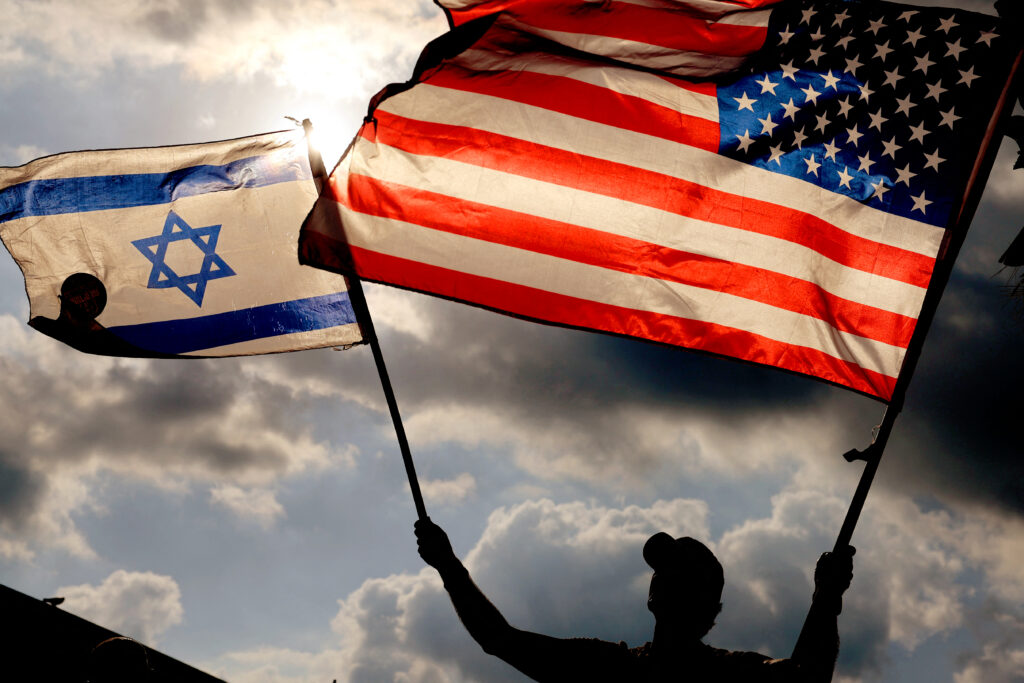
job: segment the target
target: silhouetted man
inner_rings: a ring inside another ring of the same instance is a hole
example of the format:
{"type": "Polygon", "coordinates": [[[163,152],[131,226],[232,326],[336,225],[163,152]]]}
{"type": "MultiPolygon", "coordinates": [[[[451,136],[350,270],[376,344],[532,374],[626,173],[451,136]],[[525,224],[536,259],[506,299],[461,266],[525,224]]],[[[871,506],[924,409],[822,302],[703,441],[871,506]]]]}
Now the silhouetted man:
{"type": "Polygon", "coordinates": [[[852,546],[845,553],[823,553],[815,572],[815,592],[807,625],[790,659],[774,660],[755,652],[734,652],[714,648],[701,642],[720,611],[724,579],[721,565],[707,546],[689,537],[675,539],[662,532],[651,537],[644,546],[644,558],[654,570],[647,603],[656,620],[653,640],[637,649],[597,639],[560,639],[513,628],[476,586],[455,554],[445,532],[429,519],[417,521],[415,527],[420,557],[439,571],[457,613],[468,631],[487,653],[495,655],[536,681],[709,682],[758,682],[815,683],[831,681],[838,650],[837,616],[841,610],[841,597],[852,579],[852,546]]]}
{"type": "Polygon", "coordinates": [[[86,353],[116,356],[162,358],[171,356],[141,349],[129,343],[103,327],[96,319],[105,308],[107,301],[106,288],[98,278],[88,273],[76,273],[67,277],[62,284],[59,297],[60,309],[58,317],[53,319],[37,316],[30,319],[27,324],[44,334],[86,353]]]}

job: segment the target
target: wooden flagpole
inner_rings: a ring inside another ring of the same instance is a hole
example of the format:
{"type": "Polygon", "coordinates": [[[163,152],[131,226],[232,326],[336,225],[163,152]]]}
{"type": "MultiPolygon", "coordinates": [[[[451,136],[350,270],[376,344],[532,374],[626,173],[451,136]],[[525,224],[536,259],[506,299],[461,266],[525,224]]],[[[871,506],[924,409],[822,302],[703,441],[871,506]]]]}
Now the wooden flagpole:
{"type": "MultiPolygon", "coordinates": [[[[392,420],[405,468],[418,518],[422,520],[428,518],[406,435],[396,399],[360,280],[355,274],[347,274],[348,292],[353,309],[365,340],[370,346],[392,420]]],[[[304,119],[302,124],[306,137],[312,174],[318,183],[318,189],[321,193],[328,180],[328,175],[320,151],[311,144],[312,125],[309,119],[304,119]]]]}

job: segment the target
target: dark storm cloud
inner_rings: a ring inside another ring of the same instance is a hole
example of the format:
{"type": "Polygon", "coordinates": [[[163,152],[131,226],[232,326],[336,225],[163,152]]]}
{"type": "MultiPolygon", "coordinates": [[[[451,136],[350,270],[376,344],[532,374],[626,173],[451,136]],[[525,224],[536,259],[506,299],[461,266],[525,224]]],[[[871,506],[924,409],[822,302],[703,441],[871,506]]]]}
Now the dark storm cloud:
{"type": "Polygon", "coordinates": [[[155,36],[163,40],[176,43],[187,43],[196,35],[207,16],[209,6],[213,4],[199,0],[178,0],[178,2],[169,2],[158,8],[148,12],[138,21],[142,27],[149,30],[155,36]]]}
{"type": "MultiPolygon", "coordinates": [[[[488,446],[513,449],[519,466],[546,479],[611,480],[623,474],[640,484],[649,473],[684,451],[697,458],[705,457],[701,446],[685,433],[684,421],[705,421],[741,434],[778,419],[811,413],[828,388],[800,377],[631,340],[545,326],[425,296],[391,290],[388,299],[404,301],[429,321],[430,332],[424,336],[382,328],[382,345],[399,403],[416,450],[434,446],[447,450],[459,442],[476,452],[488,446]]],[[[370,363],[346,354],[335,370],[327,370],[318,360],[297,354],[280,360],[287,375],[297,381],[331,382],[340,394],[377,407],[382,431],[390,429],[383,411],[383,396],[370,363]]],[[[377,318],[389,318],[378,297],[370,296],[377,318]]],[[[732,443],[730,449],[739,452],[745,446],[732,443]]]]}
{"type": "Polygon", "coordinates": [[[45,490],[45,478],[21,464],[15,462],[4,453],[0,452],[0,528],[6,527],[16,530],[21,527],[39,503],[45,490]]]}
{"type": "Polygon", "coordinates": [[[541,420],[559,416],[583,415],[598,410],[614,410],[617,406],[672,405],[686,404],[728,412],[746,412],[752,409],[780,409],[779,404],[808,404],[825,392],[824,386],[793,375],[634,340],[540,325],[478,309],[409,293],[411,301],[434,322],[429,344],[410,335],[388,334],[383,342],[389,360],[401,377],[400,392],[403,400],[415,405],[453,400],[473,404],[498,404],[541,420]]]}
{"type": "Polygon", "coordinates": [[[999,281],[975,276],[957,275],[946,293],[934,325],[928,337],[917,374],[909,392],[907,409],[897,424],[893,453],[884,466],[892,471],[886,477],[895,481],[926,481],[947,495],[1008,508],[1024,514],[1024,461],[1020,456],[1022,449],[1021,416],[1024,412],[1024,353],[1024,324],[1014,313],[1014,304],[1006,298],[999,281]]]}
{"type": "Polygon", "coordinates": [[[56,525],[59,517],[64,529],[71,529],[67,513],[87,499],[61,500],[53,483],[107,469],[129,478],[260,485],[311,466],[326,466],[331,460],[331,447],[312,438],[308,397],[246,368],[261,360],[180,361],[129,361],[100,358],[78,353],[15,326],[8,317],[6,324],[9,347],[0,364],[6,380],[0,388],[0,439],[6,445],[0,457],[0,521],[10,536],[31,539],[38,524],[56,525]]]}

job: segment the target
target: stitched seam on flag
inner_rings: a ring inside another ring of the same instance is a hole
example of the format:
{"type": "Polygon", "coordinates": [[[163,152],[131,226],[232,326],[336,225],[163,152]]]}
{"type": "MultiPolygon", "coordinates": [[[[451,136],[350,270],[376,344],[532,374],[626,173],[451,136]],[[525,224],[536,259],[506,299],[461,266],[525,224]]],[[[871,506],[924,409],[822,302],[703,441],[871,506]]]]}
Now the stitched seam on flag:
{"type": "Polygon", "coordinates": [[[937,253],[944,231],[931,225],[886,214],[856,201],[787,176],[761,170],[723,156],[646,134],[625,130],[602,123],[583,120],[558,112],[487,95],[421,84],[413,92],[388,100],[379,111],[431,124],[473,130],[593,157],[629,168],[635,168],[693,183],[701,182],[714,183],[715,189],[732,194],[748,196],[758,201],[782,203],[796,211],[815,213],[826,200],[832,208],[832,215],[841,217],[844,230],[859,237],[931,258],[937,253]],[[657,149],[657,155],[638,155],[636,150],[657,149]],[[758,182],[750,182],[752,172],[758,182]]]}
{"type": "Polygon", "coordinates": [[[677,345],[776,367],[813,376],[885,399],[890,397],[896,379],[812,348],[783,342],[725,325],[603,303],[448,269],[351,246],[361,277],[429,292],[530,318],[588,329],[595,329],[677,345]],[[432,287],[424,288],[423,282],[430,282],[432,287]]]}
{"type": "Polygon", "coordinates": [[[363,176],[349,176],[349,208],[360,213],[397,220],[410,216],[421,226],[604,268],[726,293],[822,320],[839,330],[905,348],[914,329],[916,320],[830,294],[815,284],[765,270],[574,225],[545,219],[415,188],[388,183],[363,176]]]}
{"type": "Polygon", "coordinates": [[[687,317],[717,322],[782,341],[793,342],[796,334],[800,345],[809,346],[872,370],[895,375],[905,352],[899,347],[837,330],[820,320],[728,294],[606,269],[433,230],[410,223],[357,214],[340,206],[348,244],[446,268],[618,306],[672,315],[688,311],[687,317]]]}
{"type": "Polygon", "coordinates": [[[26,181],[0,190],[0,207],[6,207],[0,214],[0,224],[27,217],[54,215],[129,208],[169,203],[177,199],[228,190],[260,188],[281,183],[311,179],[309,168],[300,164],[282,164],[270,154],[239,159],[222,165],[197,165],[165,173],[110,175],[44,179],[26,181]]]}
{"type": "MultiPolygon", "coordinates": [[[[386,168],[388,182],[426,190],[458,199],[473,201],[507,210],[592,229],[601,232],[721,259],[815,283],[830,294],[912,319],[919,312],[925,293],[925,289],[843,266],[803,245],[758,233],[695,219],[658,208],[523,177],[439,157],[412,156],[386,145],[377,145],[374,151],[376,169],[386,168]]],[[[331,186],[338,201],[344,202],[347,191],[338,186],[348,175],[340,173],[332,179],[331,186]]]]}
{"type": "Polygon", "coordinates": [[[170,354],[180,354],[268,337],[329,328],[356,322],[347,291],[328,295],[278,303],[197,317],[110,327],[109,330],[126,341],[147,350],[170,354]]]}
{"type": "Polygon", "coordinates": [[[862,238],[842,230],[815,216],[759,200],[739,196],[666,175],[475,129],[416,121],[378,112],[377,142],[414,154],[442,157],[557,184],[569,177],[577,188],[740,229],[756,232],[803,245],[844,266],[922,287],[928,284],[934,259],[862,238]]]}

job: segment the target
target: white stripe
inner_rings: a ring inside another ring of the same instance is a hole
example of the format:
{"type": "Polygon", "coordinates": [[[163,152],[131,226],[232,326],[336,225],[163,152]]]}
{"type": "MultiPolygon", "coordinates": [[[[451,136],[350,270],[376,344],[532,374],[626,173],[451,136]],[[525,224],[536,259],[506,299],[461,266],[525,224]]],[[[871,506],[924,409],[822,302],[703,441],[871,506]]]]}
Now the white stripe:
{"type": "Polygon", "coordinates": [[[757,233],[698,220],[648,206],[442,158],[417,156],[360,138],[351,154],[358,164],[352,171],[375,178],[475,202],[545,218],[767,270],[814,283],[835,296],[914,318],[919,313],[925,293],[923,288],[843,266],[804,246],[757,233]]]}
{"type": "Polygon", "coordinates": [[[0,188],[31,180],[150,173],[166,173],[183,168],[204,164],[221,165],[244,158],[269,154],[290,147],[296,148],[295,154],[305,153],[302,128],[227,141],[175,146],[70,152],[41,158],[18,167],[0,167],[0,188]]]}
{"type": "Polygon", "coordinates": [[[751,10],[738,9],[722,16],[717,23],[725,25],[744,26],[753,26],[767,28],[769,24],[772,9],[751,10]]]}
{"type": "Polygon", "coordinates": [[[258,339],[189,352],[181,355],[192,356],[212,356],[217,357],[274,353],[320,348],[330,346],[341,347],[359,343],[361,339],[358,324],[352,323],[327,329],[314,330],[258,339]]]}
{"type": "Polygon", "coordinates": [[[836,330],[821,320],[721,292],[629,274],[421,227],[412,224],[356,213],[339,206],[349,243],[354,246],[451,270],[489,278],[600,303],[719,324],[766,337],[782,343],[808,347],[890,377],[896,377],[905,353],[904,349],[836,330]]]}
{"type": "Polygon", "coordinates": [[[814,215],[822,215],[822,207],[830,207],[823,217],[834,225],[857,236],[931,257],[937,254],[945,231],[940,228],[868,207],[853,199],[821,188],[806,181],[754,167],[718,154],[660,138],[578,118],[501,98],[421,84],[411,90],[385,100],[379,109],[421,121],[471,127],[671,176],[733,194],[772,203],[814,215]]]}
{"type": "Polygon", "coordinates": [[[664,79],[652,74],[622,67],[596,66],[590,61],[557,56],[550,53],[530,52],[512,55],[479,49],[469,49],[450,62],[473,71],[494,71],[529,72],[563,77],[605,88],[616,93],[640,98],[655,104],[718,123],[718,103],[717,98],[675,85],[664,79]]]}

